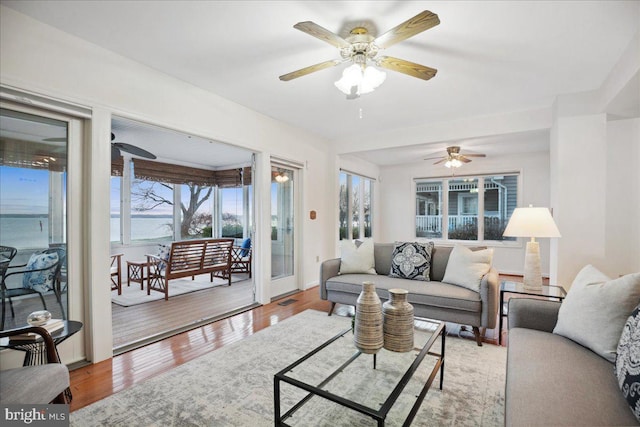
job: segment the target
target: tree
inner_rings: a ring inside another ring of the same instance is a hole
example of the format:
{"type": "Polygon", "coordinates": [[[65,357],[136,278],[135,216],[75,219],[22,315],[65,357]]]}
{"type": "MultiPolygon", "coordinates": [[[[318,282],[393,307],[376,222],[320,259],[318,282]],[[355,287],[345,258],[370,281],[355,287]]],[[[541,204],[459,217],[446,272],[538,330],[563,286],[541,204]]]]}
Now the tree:
{"type": "MultiPolygon", "coordinates": [[[[193,236],[202,234],[203,228],[211,224],[211,215],[204,213],[196,213],[202,204],[210,198],[213,188],[208,186],[204,186],[189,183],[184,186],[189,190],[188,206],[181,202],[182,221],[181,224],[181,237],[193,236]]],[[[137,211],[147,211],[152,210],[162,205],[173,206],[173,200],[170,200],[161,194],[161,188],[168,189],[173,193],[173,186],[166,183],[141,180],[136,179],[133,182],[131,194],[132,198],[132,206],[137,211]]]]}

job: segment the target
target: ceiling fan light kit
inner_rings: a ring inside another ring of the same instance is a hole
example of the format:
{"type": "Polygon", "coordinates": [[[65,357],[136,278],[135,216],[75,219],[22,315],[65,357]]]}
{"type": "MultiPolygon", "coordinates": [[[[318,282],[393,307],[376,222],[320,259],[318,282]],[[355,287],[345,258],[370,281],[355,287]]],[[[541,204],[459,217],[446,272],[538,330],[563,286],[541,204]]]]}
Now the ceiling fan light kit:
{"type": "Polygon", "coordinates": [[[344,38],[310,21],[296,23],[295,28],[332,45],[339,49],[341,60],[331,60],[320,63],[280,76],[280,80],[287,81],[346,62],[353,63],[343,71],[342,78],[335,82],[335,86],[342,92],[347,95],[347,99],[353,99],[363,94],[370,93],[382,84],[386,77],[386,73],[375,68],[375,66],[402,73],[424,80],[428,80],[436,75],[437,70],[432,68],[400,59],[386,56],[377,57],[379,51],[435,26],[440,23],[438,15],[426,10],[397,26],[378,37],[374,38],[364,26],[358,26],[350,30],[348,37],[344,38]]]}

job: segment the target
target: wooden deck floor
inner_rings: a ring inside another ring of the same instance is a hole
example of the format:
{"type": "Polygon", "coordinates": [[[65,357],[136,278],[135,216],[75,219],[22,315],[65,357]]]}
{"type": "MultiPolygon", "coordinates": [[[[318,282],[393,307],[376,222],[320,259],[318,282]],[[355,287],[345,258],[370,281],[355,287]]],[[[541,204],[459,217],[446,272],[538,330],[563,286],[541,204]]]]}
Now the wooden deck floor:
{"type": "MultiPolygon", "coordinates": [[[[160,300],[127,307],[112,303],[113,345],[116,354],[175,334],[198,326],[238,310],[246,309],[252,305],[254,301],[252,281],[245,274],[235,278],[231,286],[222,285],[194,292],[170,297],[168,301],[160,300]]],[[[196,276],[195,281],[209,281],[208,275],[196,276]]]]}

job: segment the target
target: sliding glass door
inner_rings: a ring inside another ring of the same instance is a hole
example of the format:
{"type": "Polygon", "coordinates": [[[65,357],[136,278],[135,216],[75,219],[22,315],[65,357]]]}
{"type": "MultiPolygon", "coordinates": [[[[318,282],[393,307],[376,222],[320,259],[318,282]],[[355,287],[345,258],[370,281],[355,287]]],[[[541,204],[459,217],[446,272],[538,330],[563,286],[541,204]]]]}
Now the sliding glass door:
{"type": "Polygon", "coordinates": [[[3,248],[2,252],[3,292],[15,298],[3,300],[5,317],[1,320],[5,330],[24,325],[27,316],[30,312],[47,308],[55,318],[67,318],[68,309],[66,243],[67,169],[67,122],[6,109],[0,109],[0,244],[3,248]],[[26,263],[26,268],[43,268],[41,278],[35,278],[33,274],[21,274],[25,267],[17,267],[26,263]]]}
{"type": "Polygon", "coordinates": [[[294,291],[298,289],[296,277],[296,213],[297,169],[273,163],[271,171],[272,178],[271,185],[271,259],[272,297],[294,291]]]}

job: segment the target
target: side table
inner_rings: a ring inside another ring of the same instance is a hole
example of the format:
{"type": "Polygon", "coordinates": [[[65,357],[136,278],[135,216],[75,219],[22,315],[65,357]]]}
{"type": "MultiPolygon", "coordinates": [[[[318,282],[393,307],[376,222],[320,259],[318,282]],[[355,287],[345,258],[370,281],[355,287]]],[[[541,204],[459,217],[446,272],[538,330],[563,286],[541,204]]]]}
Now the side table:
{"type": "Polygon", "coordinates": [[[144,272],[148,265],[148,261],[127,261],[127,271],[128,287],[132,282],[139,283],[142,291],[144,288],[144,282],[146,278],[144,272]]]}
{"type": "MultiPolygon", "coordinates": [[[[46,350],[41,337],[35,340],[11,340],[7,337],[0,339],[0,348],[7,348],[25,352],[23,366],[27,366],[38,365],[47,363],[46,350]]],[[[58,330],[51,333],[51,336],[56,347],[56,354],[58,351],[57,346],[71,336],[80,331],[83,325],[82,322],[76,321],[64,320],[64,328],[58,330]]],[[[68,388],[65,392],[70,403],[72,398],[71,390],[68,388]]]]}
{"type": "Polygon", "coordinates": [[[501,345],[502,337],[503,317],[508,316],[508,307],[504,302],[504,293],[527,295],[540,297],[551,298],[561,302],[566,296],[566,291],[562,286],[556,285],[543,285],[541,290],[533,290],[525,289],[523,283],[508,281],[502,281],[500,288],[500,297],[499,310],[500,308],[499,323],[498,344],[501,345]]]}

